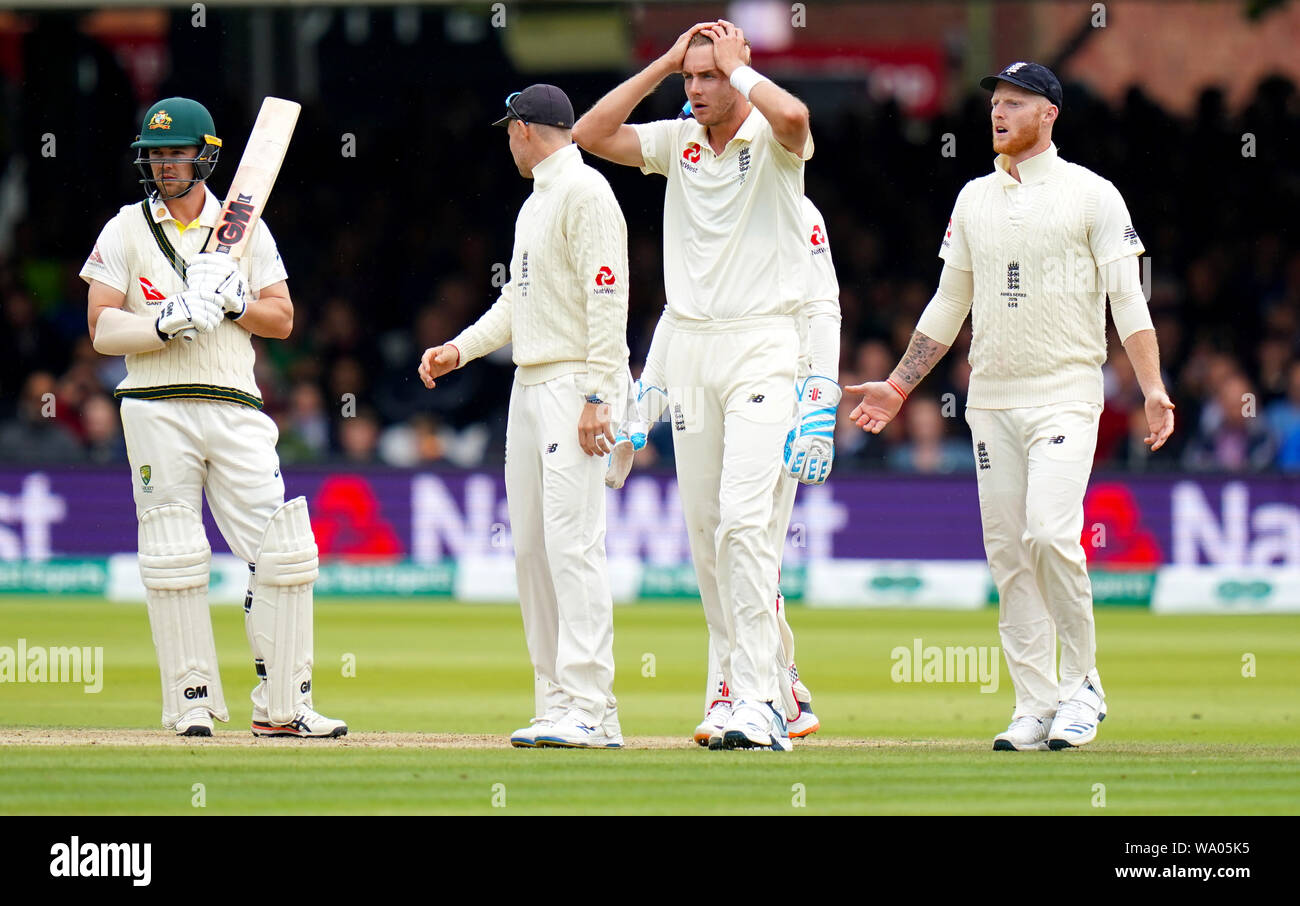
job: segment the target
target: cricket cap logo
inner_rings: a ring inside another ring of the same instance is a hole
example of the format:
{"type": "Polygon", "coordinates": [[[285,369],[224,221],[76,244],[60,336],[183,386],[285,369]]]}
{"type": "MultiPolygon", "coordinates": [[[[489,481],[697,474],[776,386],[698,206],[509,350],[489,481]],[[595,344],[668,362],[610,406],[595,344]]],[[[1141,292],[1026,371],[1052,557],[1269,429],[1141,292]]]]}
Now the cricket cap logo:
{"type": "Polygon", "coordinates": [[[160,109],[151,117],[147,125],[148,130],[170,130],[173,119],[164,109],[160,109]]]}
{"type": "Polygon", "coordinates": [[[140,467],[139,471],[142,481],[145,486],[149,485],[151,478],[151,466],[147,464],[140,467]]]}

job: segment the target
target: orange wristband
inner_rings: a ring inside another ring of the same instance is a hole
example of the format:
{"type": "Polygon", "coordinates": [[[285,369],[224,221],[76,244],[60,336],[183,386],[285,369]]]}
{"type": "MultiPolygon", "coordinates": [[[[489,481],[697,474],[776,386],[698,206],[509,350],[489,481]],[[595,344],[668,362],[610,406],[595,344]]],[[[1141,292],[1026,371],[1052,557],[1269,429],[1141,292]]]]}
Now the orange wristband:
{"type": "Polygon", "coordinates": [[[886,382],[901,396],[905,402],[909,395],[891,378],[887,378],[886,382]]]}

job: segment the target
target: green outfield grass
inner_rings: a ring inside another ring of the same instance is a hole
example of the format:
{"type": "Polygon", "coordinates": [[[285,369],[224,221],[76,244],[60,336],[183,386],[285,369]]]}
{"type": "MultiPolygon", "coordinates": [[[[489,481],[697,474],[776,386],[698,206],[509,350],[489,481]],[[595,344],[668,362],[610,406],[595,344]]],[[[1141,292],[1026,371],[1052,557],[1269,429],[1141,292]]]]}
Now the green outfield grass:
{"type": "MultiPolygon", "coordinates": [[[[1100,664],[1111,710],[1096,744],[1063,753],[992,753],[991,737],[1007,725],[1014,697],[1002,663],[997,692],[981,693],[977,683],[894,683],[891,652],[899,646],[997,646],[996,613],[792,610],[801,672],[811,688],[824,731],[791,754],[704,751],[685,743],[702,709],[705,635],[698,604],[620,607],[616,614],[617,691],[624,735],[679,737],[682,748],[609,752],[509,749],[505,736],[532,714],[531,678],[518,612],[511,607],[358,600],[317,604],[315,696],[320,711],[347,719],[353,732],[493,734],[502,740],[499,749],[340,747],[327,741],[279,741],[255,747],[178,746],[0,745],[0,813],[784,813],[1243,814],[1300,813],[1300,616],[1158,617],[1136,609],[1098,611],[1100,664]],[[192,806],[195,783],[203,784],[206,808],[192,806]],[[860,748],[828,745],[836,740],[866,740],[860,748]],[[1244,656],[1253,655],[1254,677],[1243,676],[1244,656]]],[[[103,646],[104,689],[92,695],[73,685],[0,683],[0,728],[158,728],[158,674],[144,607],[70,598],[0,598],[0,646],[103,646]]],[[[217,736],[246,738],[252,670],[239,607],[215,607],[214,618],[232,724],[217,736]]]]}

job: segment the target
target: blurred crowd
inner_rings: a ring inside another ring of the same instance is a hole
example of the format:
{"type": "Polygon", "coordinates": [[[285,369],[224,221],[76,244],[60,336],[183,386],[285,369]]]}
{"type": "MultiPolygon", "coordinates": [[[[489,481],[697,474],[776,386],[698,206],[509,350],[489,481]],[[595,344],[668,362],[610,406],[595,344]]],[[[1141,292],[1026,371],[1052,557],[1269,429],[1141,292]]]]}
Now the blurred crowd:
{"type": "MultiPolygon", "coordinates": [[[[392,117],[384,105],[357,128],[358,161],[298,150],[285,165],[268,217],[286,265],[295,305],[294,331],[287,341],[255,340],[259,386],[278,425],[283,462],[471,466],[501,462],[511,370],[508,348],[426,390],[415,375],[420,352],[451,337],[493,303],[510,253],[514,216],[530,187],[514,170],[503,133],[485,126],[498,115],[499,97],[441,96],[439,117],[392,117]],[[372,178],[391,165],[400,181],[372,178]]],[[[1116,470],[1300,471],[1300,247],[1290,217],[1300,206],[1300,171],[1292,163],[1300,138],[1300,105],[1292,83],[1270,78],[1240,115],[1230,115],[1218,90],[1206,89],[1194,117],[1172,117],[1134,88],[1120,107],[1109,107],[1070,85],[1055,137],[1061,156],[1095,170],[1119,186],[1147,250],[1153,315],[1178,426],[1168,448],[1153,456],[1145,450],[1143,398],[1123,348],[1111,331],[1096,466],[1116,470]]],[[[986,92],[973,92],[956,110],[931,121],[908,120],[894,106],[866,101],[820,111],[816,84],[793,85],[812,107],[817,152],[807,169],[807,192],[824,214],[840,282],[843,314],[841,384],[884,379],[897,361],[938,279],[940,237],[960,185],[990,169],[986,92]],[[939,154],[943,134],[956,135],[957,157],[939,154]]],[[[0,257],[0,460],[46,462],[118,462],[126,457],[112,389],[124,373],[122,359],[98,356],[85,333],[85,286],[76,275],[101,225],[137,192],[125,150],[117,183],[80,187],[83,209],[57,208],[53,186],[37,187],[11,249],[0,257]]],[[[951,351],[881,436],[866,435],[841,417],[835,471],[872,469],[927,473],[974,469],[964,409],[968,381],[969,322],[951,351]]],[[[664,181],[593,160],[610,179],[628,221],[632,280],[629,343],[636,374],[663,303],[660,233],[664,181]]],[[[582,110],[619,79],[613,74],[559,81],[582,110]]],[[[321,105],[307,106],[297,143],[310,146],[312,132],[338,134],[321,105]]],[[[637,113],[640,120],[671,115],[680,97],[667,85],[637,113]]],[[[670,432],[660,427],[642,458],[645,465],[671,461],[670,432]]],[[[219,195],[237,164],[227,159],[213,179],[219,195]]],[[[842,416],[857,402],[846,393],[842,416]]]]}

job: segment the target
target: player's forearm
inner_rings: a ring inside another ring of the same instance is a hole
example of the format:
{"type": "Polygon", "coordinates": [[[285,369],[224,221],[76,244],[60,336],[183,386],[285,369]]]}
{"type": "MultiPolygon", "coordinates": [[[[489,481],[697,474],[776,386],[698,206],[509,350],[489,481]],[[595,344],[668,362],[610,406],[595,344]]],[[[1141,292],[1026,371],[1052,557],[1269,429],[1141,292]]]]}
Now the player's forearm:
{"type": "Polygon", "coordinates": [[[166,342],[157,330],[157,317],[150,313],[136,314],[117,308],[108,307],[101,310],[95,323],[91,328],[92,344],[96,351],[104,355],[123,355],[154,351],[162,348],[166,342]]]}
{"type": "Polygon", "coordinates": [[[763,81],[752,88],[749,99],[769,123],[776,138],[786,148],[802,151],[810,131],[810,116],[807,105],[772,81],[763,81]]]}
{"type": "Polygon", "coordinates": [[[626,341],[626,331],[628,307],[627,292],[623,290],[612,295],[588,294],[587,315],[588,346],[587,351],[587,375],[581,389],[585,396],[594,396],[603,401],[612,401],[620,385],[625,383],[628,366],[628,349],[626,341]]]}
{"type": "Polygon", "coordinates": [[[925,378],[950,347],[935,340],[916,330],[912,335],[908,348],[898,365],[890,375],[890,380],[898,384],[908,395],[925,378]]]}
{"type": "Polygon", "coordinates": [[[290,298],[278,296],[262,296],[248,303],[245,313],[234,322],[255,336],[277,339],[285,339],[291,334],[293,326],[293,307],[290,298]]]}
{"type": "Polygon", "coordinates": [[[644,98],[654,91],[661,81],[673,72],[672,64],[660,57],[635,75],[625,81],[604,96],[573,125],[572,136],[577,144],[585,148],[596,142],[614,135],[644,98]]]}
{"type": "Polygon", "coordinates": [[[461,353],[457,367],[462,367],[471,361],[486,355],[500,348],[511,341],[512,319],[511,301],[508,292],[511,284],[507,284],[497,302],[473,324],[467,327],[449,342],[461,353]]]}
{"type": "Polygon", "coordinates": [[[1164,392],[1165,388],[1160,371],[1158,344],[1154,329],[1144,329],[1132,333],[1124,342],[1124,346],[1134,370],[1135,375],[1145,396],[1149,396],[1154,392],[1164,392]]]}

